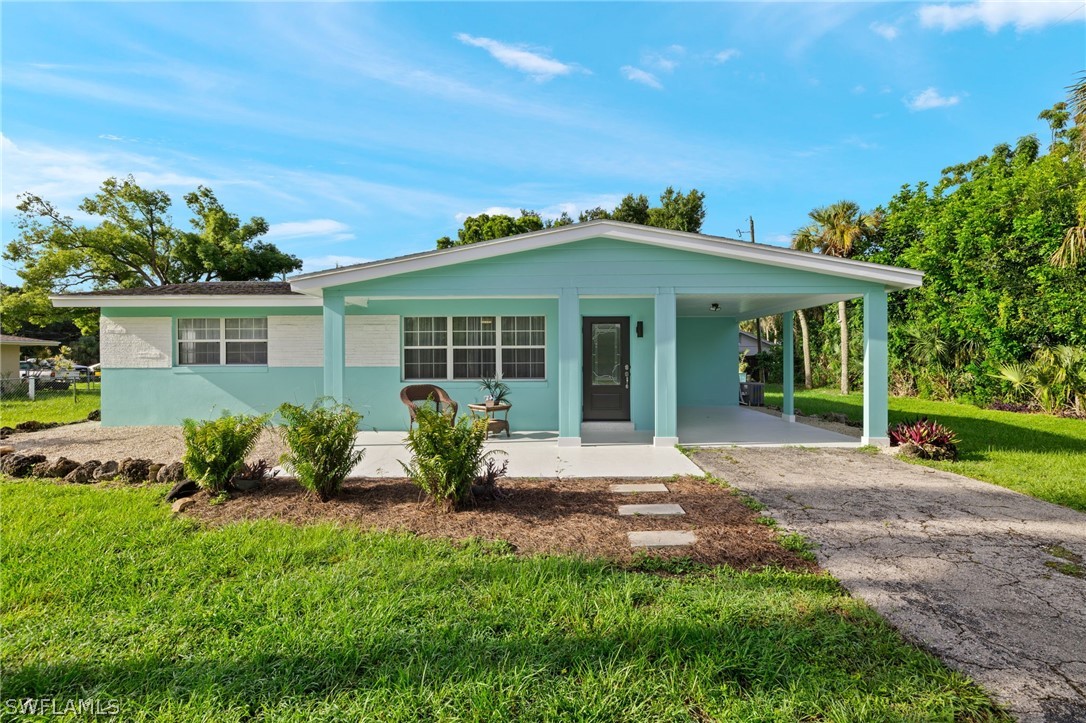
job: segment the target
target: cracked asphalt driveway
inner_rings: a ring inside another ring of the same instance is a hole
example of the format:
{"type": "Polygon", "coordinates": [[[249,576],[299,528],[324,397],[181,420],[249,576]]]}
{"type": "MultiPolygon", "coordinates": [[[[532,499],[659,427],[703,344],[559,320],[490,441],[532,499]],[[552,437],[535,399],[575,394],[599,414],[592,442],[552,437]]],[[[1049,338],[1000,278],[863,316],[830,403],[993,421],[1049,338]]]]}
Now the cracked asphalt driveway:
{"type": "Polygon", "coordinates": [[[775,449],[730,448],[697,450],[692,458],[703,468],[765,504],[773,518],[819,545],[820,564],[857,596],[865,600],[908,637],[979,683],[1021,721],[1086,722],[1086,580],[1055,569],[1066,560],[1050,553],[1086,557],[1086,515],[983,482],[856,450],[783,448],[775,449]]]}

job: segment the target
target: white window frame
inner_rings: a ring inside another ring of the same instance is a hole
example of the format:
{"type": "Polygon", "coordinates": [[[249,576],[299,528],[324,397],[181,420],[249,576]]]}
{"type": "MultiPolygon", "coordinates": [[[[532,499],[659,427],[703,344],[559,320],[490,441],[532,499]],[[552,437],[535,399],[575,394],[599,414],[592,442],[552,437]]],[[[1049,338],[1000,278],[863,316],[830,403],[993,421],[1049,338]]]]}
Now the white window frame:
{"type": "Polygon", "coordinates": [[[262,342],[270,346],[267,317],[179,317],[175,320],[174,329],[174,342],[175,366],[184,367],[219,367],[223,366],[238,367],[263,367],[268,366],[267,360],[270,350],[266,345],[265,363],[259,364],[228,363],[226,351],[228,342],[262,342]],[[196,341],[196,343],[210,343],[217,340],[184,340],[180,339],[181,327],[181,321],[198,319],[217,320],[219,328],[219,337],[217,341],[219,345],[219,362],[215,364],[186,364],[181,362],[181,344],[196,341]],[[226,319],[239,319],[265,319],[265,335],[263,339],[226,339],[226,319]]]}
{"type": "MultiPolygon", "coordinates": [[[[453,318],[493,317],[495,321],[495,378],[499,380],[503,379],[502,370],[502,314],[462,314],[444,316],[438,315],[414,315],[401,317],[401,381],[406,382],[469,381],[476,378],[454,378],[454,349],[489,349],[489,346],[453,346],[453,318]],[[408,378],[406,374],[406,349],[446,349],[446,373],[444,377],[436,378],[408,378]],[[406,346],[406,318],[446,318],[446,346],[406,346]]],[[[508,345],[508,349],[544,348],[544,376],[537,378],[518,378],[509,380],[515,382],[536,382],[547,381],[548,365],[546,358],[547,340],[547,319],[545,314],[505,314],[506,317],[542,317],[544,340],[542,347],[538,345],[508,345]]]]}

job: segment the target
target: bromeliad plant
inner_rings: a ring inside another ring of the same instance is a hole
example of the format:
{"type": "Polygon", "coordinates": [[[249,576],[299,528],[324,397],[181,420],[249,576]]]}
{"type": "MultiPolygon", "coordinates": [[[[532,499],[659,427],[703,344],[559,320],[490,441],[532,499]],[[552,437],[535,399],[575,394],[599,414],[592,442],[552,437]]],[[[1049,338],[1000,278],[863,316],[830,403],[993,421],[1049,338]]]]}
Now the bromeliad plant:
{"type": "Polygon", "coordinates": [[[450,414],[445,414],[427,407],[420,407],[416,414],[416,427],[408,431],[406,445],[411,453],[410,465],[400,462],[411,481],[448,512],[456,509],[471,499],[473,484],[479,471],[491,454],[482,451],[487,434],[487,419],[463,416],[457,420],[450,414]]]}
{"type": "Polygon", "coordinates": [[[364,450],[356,450],[354,446],[357,427],[364,416],[345,404],[327,404],[325,400],[316,400],[310,408],[284,403],[278,409],[278,413],[287,423],[283,430],[290,451],[282,456],[281,461],[289,465],[301,485],[318,496],[323,503],[337,494],[345,478],[364,456],[364,450]]]}
{"type": "Polygon", "coordinates": [[[233,478],[242,467],[246,456],[251,452],[270,415],[231,415],[225,412],[219,419],[211,420],[184,419],[182,425],[186,448],[182,459],[186,476],[211,493],[217,495],[227,491],[233,478]]]}
{"type": "Polygon", "coordinates": [[[952,430],[937,422],[922,417],[915,420],[901,422],[889,428],[889,435],[892,446],[901,446],[904,452],[924,459],[939,460],[957,460],[957,445],[960,441],[952,430]]]}

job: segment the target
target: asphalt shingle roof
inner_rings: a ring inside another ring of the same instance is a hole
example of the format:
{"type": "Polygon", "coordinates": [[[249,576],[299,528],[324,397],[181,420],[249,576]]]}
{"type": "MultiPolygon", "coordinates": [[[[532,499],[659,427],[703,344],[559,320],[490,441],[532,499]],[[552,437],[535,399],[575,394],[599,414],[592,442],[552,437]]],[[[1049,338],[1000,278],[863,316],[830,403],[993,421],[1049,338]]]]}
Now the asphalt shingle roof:
{"type": "Polygon", "coordinates": [[[277,281],[215,281],[160,285],[162,286],[100,290],[67,294],[69,296],[176,296],[202,295],[234,295],[239,296],[262,295],[300,295],[292,291],[290,283],[277,281]]]}

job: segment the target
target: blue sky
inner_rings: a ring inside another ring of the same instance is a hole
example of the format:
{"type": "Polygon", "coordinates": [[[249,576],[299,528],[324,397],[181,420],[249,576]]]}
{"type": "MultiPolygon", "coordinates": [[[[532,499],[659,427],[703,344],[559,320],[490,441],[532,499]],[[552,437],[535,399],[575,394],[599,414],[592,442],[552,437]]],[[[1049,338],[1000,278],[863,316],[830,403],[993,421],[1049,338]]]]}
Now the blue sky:
{"type": "Polygon", "coordinates": [[[70,212],[108,176],[132,173],[142,184],[167,190],[177,199],[200,183],[212,187],[228,209],[244,217],[262,215],[272,224],[271,240],[306,261],[306,270],[432,248],[435,237],[454,233],[462,217],[489,209],[532,208],[550,215],[613,203],[630,191],[655,197],[668,184],[706,193],[706,233],[732,236],[754,215],[760,241],[784,244],[810,208],[847,197],[869,208],[887,201],[902,184],[937,178],[940,170],[1028,133],[1048,134],[1036,114],[1058,100],[1086,63],[1086,2],[984,3],[419,4],[3,4],[2,14],[3,237],[11,238],[17,193],[34,190],[70,212]]]}

